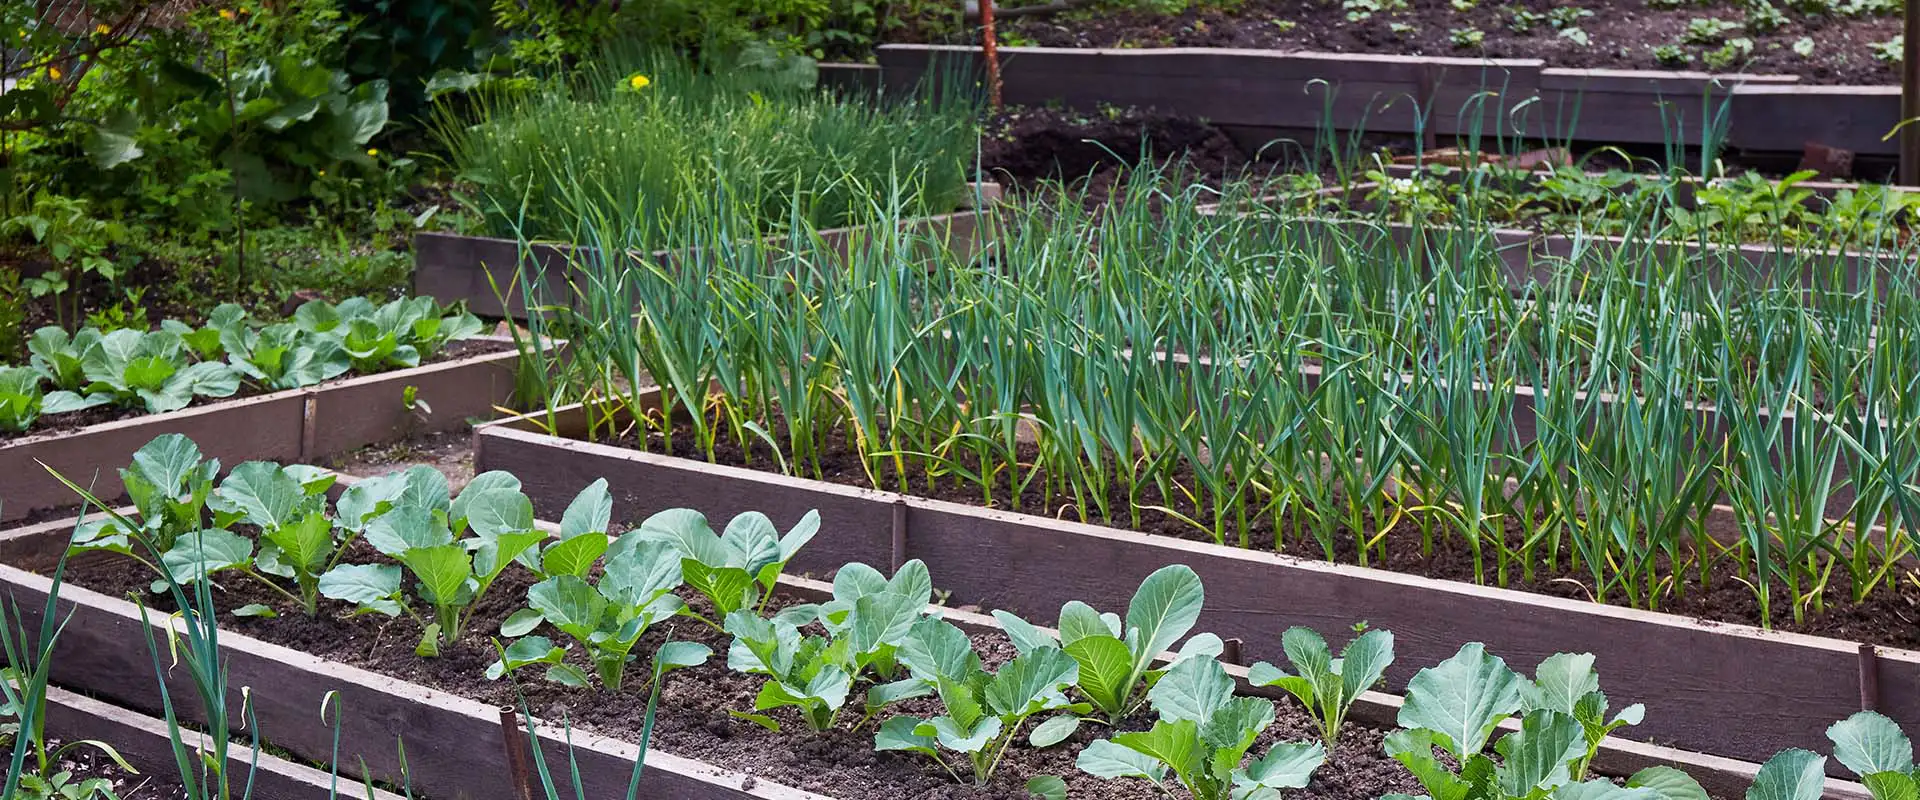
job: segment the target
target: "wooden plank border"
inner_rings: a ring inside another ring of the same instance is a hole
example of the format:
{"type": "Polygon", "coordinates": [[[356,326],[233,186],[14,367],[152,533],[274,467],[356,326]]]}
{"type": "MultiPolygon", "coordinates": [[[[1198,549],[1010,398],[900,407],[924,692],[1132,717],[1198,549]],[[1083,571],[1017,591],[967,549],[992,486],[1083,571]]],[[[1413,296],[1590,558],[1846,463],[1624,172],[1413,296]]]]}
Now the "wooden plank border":
{"type": "MultiPolygon", "coordinates": [[[[1899,120],[1898,86],[1801,86],[1796,76],[1638,70],[1551,69],[1538,59],[1486,59],[1208,48],[1107,49],[1002,47],[1003,95],[1008,103],[1043,105],[1054,103],[1090,111],[1101,105],[1137,106],[1247,129],[1421,131],[1440,137],[1514,135],[1630,144],[1700,144],[1710,137],[1744,149],[1789,152],[1813,140],[1872,156],[1896,155],[1892,142],[1881,139],[1899,120]]],[[[888,44],[876,49],[882,83],[889,92],[907,91],[930,76],[978,75],[982,59],[977,46],[888,44]]]]}
{"type": "MultiPolygon", "coordinates": [[[[509,420],[476,428],[476,470],[505,469],[519,476],[542,515],[558,514],[576,493],[596,478],[607,478],[625,513],[637,518],[668,507],[691,506],[718,520],[749,510],[764,511],[781,525],[817,508],[827,522],[825,530],[793,563],[794,572],[822,574],[851,560],[880,565],[920,557],[957,601],[1045,616],[1072,598],[1109,608],[1123,607],[1137,582],[1162,565],[1184,562],[1200,573],[1217,599],[1201,626],[1244,641],[1249,658],[1277,660],[1281,633],[1294,624],[1335,631],[1361,622],[1395,631],[1402,664],[1388,675],[1397,690],[1412,673],[1406,665],[1439,663],[1465,641],[1481,641],[1513,663],[1528,666],[1556,652],[1594,652],[1613,696],[1647,703],[1650,720],[1634,732],[1665,745],[1743,761],[1761,761],[1787,747],[1820,748],[1826,726],[1863,708],[1862,648],[1853,642],[1786,633],[1181,540],[690,461],[522,430],[509,420]]],[[[1877,649],[1877,709],[1906,725],[1920,724],[1920,651],[1877,649]]]]}
{"type": "MultiPolygon", "coordinates": [[[[573,265],[578,258],[572,245],[548,242],[523,243],[513,239],[422,232],[414,237],[414,295],[432,297],[442,304],[463,303],[475,314],[485,317],[525,319],[529,295],[536,306],[549,305],[577,307],[575,286],[584,273],[573,265]]],[[[904,220],[899,225],[914,235],[936,238],[963,259],[969,259],[979,250],[984,220],[982,210],[970,210],[977,200],[989,206],[1002,194],[998,183],[969,184],[963,210],[948,214],[904,220]]],[[[858,226],[819,231],[817,235],[826,247],[842,252],[866,233],[858,226]]],[[[658,251],[652,257],[661,261],[676,258],[675,251],[658,251]]]]}
{"type": "MultiPolygon", "coordinates": [[[[1610,736],[1596,756],[1595,767],[1610,774],[1624,775],[1648,766],[1663,764],[1683,768],[1711,791],[1728,797],[1743,794],[1758,768],[1757,764],[1649,744],[1610,736]]],[[[67,523],[56,522],[16,529],[0,536],[0,584],[20,585],[15,580],[27,571],[47,569],[56,563],[66,537],[67,523]]],[[[1400,696],[1369,690],[1355,704],[1352,719],[1370,726],[1392,728],[1401,702],[1400,696]]],[[[633,748],[616,742],[611,748],[627,747],[627,762],[595,756],[581,760],[583,772],[589,786],[604,787],[622,786],[630,768],[633,748]]],[[[83,670],[77,673],[89,691],[101,692],[135,704],[157,703],[157,692],[128,691],[126,682],[101,678],[93,671],[83,670]]],[[[304,735],[291,745],[265,722],[270,711],[281,722],[284,700],[262,697],[255,691],[254,700],[267,741],[305,755],[300,748],[324,746],[324,735],[320,744],[309,744],[304,735]]],[[[928,608],[973,633],[1001,630],[996,620],[986,614],[936,605],[928,608]]],[[[781,577],[782,588],[805,598],[820,599],[832,596],[830,582],[789,575],[781,577]]],[[[384,705],[376,705],[381,717],[405,721],[391,723],[370,735],[403,739],[413,734],[406,724],[439,724],[439,719],[422,719],[417,715],[390,715],[384,705]]],[[[1261,696],[1282,702],[1293,702],[1278,689],[1250,686],[1245,665],[1227,664],[1227,671],[1236,680],[1238,693],[1261,696]]],[[[465,710],[459,706],[481,704],[407,684],[399,684],[417,690],[408,694],[408,699],[454,706],[448,713],[465,710]]],[[[427,768],[413,767],[412,787],[430,791],[450,783],[436,762],[427,768]]],[[[1868,800],[1863,786],[1829,777],[1823,796],[1837,800],[1868,800]]],[[[757,787],[768,793],[747,795],[775,800],[831,800],[815,795],[761,782],[757,787]]],[[[267,654],[286,649],[265,645],[239,635],[223,632],[223,643],[238,638],[244,659],[257,650],[267,654]]],[[[139,623],[137,608],[130,603],[115,600],[111,608],[136,627],[139,623]]],[[[85,593],[78,606],[91,612],[95,592],[68,585],[62,589],[64,600],[76,593],[85,593]]],[[[720,769],[678,758],[667,763],[696,771],[709,770],[728,778],[737,777],[720,769]]],[[[27,586],[28,592],[40,592],[31,608],[44,608],[45,583],[27,586]]],[[[650,752],[648,768],[655,769],[654,758],[672,759],[664,753],[650,752]]],[[[350,716],[342,717],[350,728],[346,733],[365,734],[350,727],[360,724],[350,716]]],[[[577,748],[583,739],[604,743],[608,741],[575,733],[577,748]]],[[[362,672],[351,667],[338,667],[343,677],[362,672]]],[[[359,748],[365,740],[343,736],[343,740],[359,748]]],[[[559,527],[542,521],[541,528],[555,534],[559,527]]],[[[70,664],[56,661],[64,680],[70,664]]],[[[1503,730],[1514,730],[1517,725],[1511,719],[1502,723],[1503,730]]],[[[339,479],[347,484],[359,480],[343,474],[339,479]]],[[[549,763],[553,763],[564,753],[552,752],[549,763]]],[[[379,776],[380,764],[369,760],[379,776]]],[[[702,798],[716,795],[696,794],[687,797],[702,798]]],[[[332,664],[309,657],[307,661],[332,664]]],[[[306,686],[306,678],[293,685],[306,686]]],[[[306,667],[306,661],[291,666],[306,667]]],[[[755,788],[741,784],[741,790],[755,788]]]]}
{"type": "MultiPolygon", "coordinates": [[[[76,505],[74,494],[42,468],[42,462],[109,500],[122,496],[117,469],[129,463],[134,452],[159,435],[178,432],[195,440],[207,456],[231,465],[245,460],[311,461],[415,433],[462,430],[470,418],[490,418],[512,402],[520,353],[509,349],[441,363],[330,382],[316,386],[97,424],[69,432],[27,436],[0,443],[0,523],[16,521],[40,511],[76,505]],[[403,406],[402,395],[410,385],[433,412],[421,420],[403,406]]],[[[497,337],[479,337],[478,341],[508,342],[497,337]]]]}
{"type": "MultiPolygon", "coordinates": [[[[170,734],[164,721],[55,687],[48,688],[47,725],[50,736],[67,741],[90,739],[108,743],[145,777],[178,775],[170,734]]],[[[251,780],[258,797],[280,800],[403,800],[402,796],[376,788],[370,795],[359,781],[341,775],[336,796],[334,777],[318,769],[264,753],[257,756],[252,748],[236,743],[229,748],[229,768],[238,780],[251,780]]],[[[197,748],[209,746],[206,735],[185,729],[182,741],[197,748]]]]}

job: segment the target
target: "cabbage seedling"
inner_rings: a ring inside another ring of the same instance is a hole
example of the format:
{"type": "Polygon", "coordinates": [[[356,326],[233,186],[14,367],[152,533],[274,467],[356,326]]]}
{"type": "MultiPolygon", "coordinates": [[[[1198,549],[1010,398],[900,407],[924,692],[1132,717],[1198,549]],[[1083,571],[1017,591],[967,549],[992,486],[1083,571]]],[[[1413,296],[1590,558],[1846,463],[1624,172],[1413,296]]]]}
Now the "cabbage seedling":
{"type": "Polygon", "coordinates": [[[1309,628],[1293,627],[1283,634],[1282,645],[1295,674],[1289,674],[1266,662],[1255,663],[1248,672],[1249,682],[1256,686],[1279,686],[1298,699],[1320,726],[1323,742],[1329,750],[1334,747],[1348,711],[1360,695],[1379,682],[1393,661],[1393,635],[1385,630],[1369,630],[1349,642],[1339,658],[1333,658],[1324,637],[1309,628]]]}
{"type": "Polygon", "coordinates": [[[1262,698],[1234,696],[1234,683],[1219,662],[1208,657],[1183,660],[1160,678],[1148,695],[1159,718],[1150,730],[1124,733],[1090,743],[1078,756],[1076,764],[1083,771],[1103,778],[1136,777],[1161,785],[1170,775],[1197,800],[1277,799],[1281,789],[1305,787],[1327,755],[1322,743],[1280,743],[1246,766],[1241,765],[1259,735],[1272,724],[1276,713],[1271,702],[1262,698]]]}
{"type": "Polygon", "coordinates": [[[810,511],[782,537],[765,514],[750,511],[736,516],[721,534],[715,535],[702,514],[691,509],[669,509],[650,516],[638,529],[621,537],[609,552],[616,553],[645,541],[659,540],[672,544],[681,554],[684,582],[707,598],[713,606],[714,620],[688,611],[688,615],[720,630],[720,622],[734,611],[749,607],[762,612],[786,564],[819,531],[820,519],[817,511],[810,511]]]}

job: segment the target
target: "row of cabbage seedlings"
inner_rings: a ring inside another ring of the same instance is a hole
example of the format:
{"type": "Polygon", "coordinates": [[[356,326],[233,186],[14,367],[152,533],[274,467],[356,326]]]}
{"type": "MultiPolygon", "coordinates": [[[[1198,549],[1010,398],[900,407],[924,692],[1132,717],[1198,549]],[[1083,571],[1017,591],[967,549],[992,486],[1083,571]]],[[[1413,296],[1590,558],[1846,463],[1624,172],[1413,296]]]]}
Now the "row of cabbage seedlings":
{"type": "MultiPolygon", "coordinates": [[[[1268,797],[1307,785],[1341,735],[1348,710],[1393,662],[1393,635],[1380,629],[1362,632],[1336,657],[1318,632],[1294,627],[1282,637],[1290,669],[1257,663],[1248,674],[1253,685],[1283,688],[1318,722],[1322,741],[1277,743],[1261,755],[1249,751],[1276,716],[1272,700],[1237,695],[1214,634],[1190,635],[1205,602],[1204,587],[1189,567],[1169,565],[1145,579],[1123,616],[1070,601],[1052,631],[996,611],[1019,655],[990,668],[966,632],[940,617],[925,564],[907,561],[891,577],[858,562],[837,570],[828,602],[773,607],[784,565],[822,529],[813,512],[784,534],[762,513],[741,514],[716,533],[700,513],[681,508],[656,514],[616,536],[606,482],[591,484],[570,503],[555,534],[538,523],[516,477],[483,472],[455,496],[440,472],[424,466],[354,483],[329,502],[332,474],[310,467],[248,461],[225,475],[185,437],[163,436],[142,449],[122,474],[135,510],[87,524],[74,534],[74,552],[109,551],[141,560],[183,586],[241,574],[283,595],[287,611],[321,614],[320,597],[343,602],[345,611],[414,617],[422,626],[419,655],[434,657],[442,643],[460,637],[467,613],[505,570],[519,566],[538,578],[500,632],[513,640],[488,672],[496,678],[532,669],[561,684],[621,690],[645,633],[666,620],[683,617],[730,635],[727,667],[766,678],[753,707],[730,713],[777,731],[773,710],[791,707],[811,730],[872,727],[875,749],[923,754],[959,780],[984,785],[1013,748],[1059,746],[1079,728],[1151,713],[1152,727],[1095,740],[1078,753],[1076,766],[1094,776],[1179,784],[1200,800],[1268,797]],[[889,706],[914,697],[937,699],[941,713],[923,718],[894,713],[889,706]],[[356,564],[344,559],[359,540],[386,556],[356,564]],[[575,647],[595,666],[591,675],[565,659],[575,647]]],[[[1588,773],[1604,738],[1645,716],[1637,703],[1612,714],[1590,655],[1552,655],[1527,678],[1474,642],[1444,662],[1415,674],[1385,748],[1436,798],[1706,798],[1698,783],[1672,767],[1648,767],[1620,784],[1588,773]],[[1495,729],[1518,714],[1518,728],[1494,741],[1495,729]]],[[[1914,790],[1911,745],[1890,719],[1865,711],[1832,727],[1835,756],[1882,798],[1914,790]]],[[[1751,797],[1817,799],[1824,782],[1824,756],[1788,750],[1761,767],[1751,797]]],[[[702,644],[671,640],[652,651],[649,690],[674,669],[703,664],[714,655],[702,644]]],[[[1067,784],[1057,776],[1040,776],[1027,785],[1037,795],[1064,798],[1067,784]]],[[[255,604],[237,613],[272,616],[280,610],[255,604]]]]}
{"type": "Polygon", "coordinates": [[[236,304],[221,304],[198,327],[179,320],[167,319],[155,330],[41,327],[28,340],[29,362],[16,367],[0,363],[0,433],[22,433],[33,429],[42,417],[108,406],[139,413],[158,414],[182,409],[199,400],[232,397],[247,384],[264,391],[296,389],[321,383],[353,371],[367,374],[421,365],[450,344],[482,333],[481,320],[459,308],[443,308],[430,297],[384,302],[358,296],[335,305],[318,299],[302,304],[287,321],[262,324],[236,304]]]}
{"type": "MultiPolygon", "coordinates": [[[[1389,521],[1416,523],[1421,556],[1445,547],[1468,550],[1475,581],[1503,585],[1573,575],[1599,600],[1653,609],[1734,578],[1755,592],[1763,625],[1895,588],[1902,560],[1912,553],[1920,456],[1919,274],[1894,264],[1867,291],[1808,290],[1804,271],[1697,281],[1697,265],[1614,247],[1575,254],[1524,299],[1512,295],[1492,240],[1466,231],[1434,238],[1418,253],[1363,246],[1337,229],[1270,225],[1249,217],[1196,212],[1202,189],[1181,193],[1146,175],[1095,215],[1075,213],[1071,195],[1018,203],[1001,212],[989,261],[970,263],[890,226],[874,226],[847,250],[775,249],[748,239],[710,240],[672,264],[627,260],[578,264],[588,310],[544,323],[571,336],[583,382],[649,419],[641,447],[714,460],[729,441],[766,469],[819,478],[830,442],[848,442],[875,488],[956,487],[1016,509],[1036,495],[1048,513],[1138,528],[1147,514],[1167,515],[1218,542],[1387,563],[1389,521]],[[665,385],[667,412],[647,415],[639,387],[665,385]],[[1717,504],[1730,507],[1734,536],[1709,531],[1717,504]],[[1146,352],[1207,356],[1207,368],[1146,352]]],[[[610,217],[584,227],[581,253],[618,253],[631,233],[610,217]]]]}

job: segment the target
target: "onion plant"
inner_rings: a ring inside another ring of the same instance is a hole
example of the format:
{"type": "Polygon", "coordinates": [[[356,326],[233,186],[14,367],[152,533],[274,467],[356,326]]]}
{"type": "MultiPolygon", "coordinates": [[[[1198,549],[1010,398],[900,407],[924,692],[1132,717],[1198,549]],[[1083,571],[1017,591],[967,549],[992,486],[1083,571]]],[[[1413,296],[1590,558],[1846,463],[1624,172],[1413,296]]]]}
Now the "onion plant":
{"type": "MultiPolygon", "coordinates": [[[[1743,260],[1675,246],[1575,235],[1569,252],[1533,255],[1522,274],[1488,231],[1470,224],[1396,227],[1383,218],[1338,223],[1290,216],[1298,205],[1260,203],[1247,183],[1198,189],[1143,168],[1091,212],[1074,191],[1055,188],[1013,198],[962,248],[893,223],[912,214],[921,176],[901,172],[865,189],[853,220],[869,225],[841,241],[824,238],[795,204],[777,225],[722,184],[700,201],[701,221],[656,237],[612,200],[576,192],[577,245],[624,256],[582,258],[585,313],[573,346],[649,431],[640,446],[717,460],[730,451],[785,472],[823,478],[827,457],[841,450],[860,482],[882,489],[973,495],[989,506],[1118,525],[1183,529],[1210,541],[1375,564],[1407,548],[1424,558],[1459,552],[1475,580],[1498,585],[1574,580],[1596,599],[1655,609],[1728,573],[1749,584],[1767,612],[1815,613],[1843,574],[1857,599],[1884,589],[1911,552],[1919,462],[1914,260],[1888,257],[1857,276],[1811,255],[1756,272],[1743,260]],[[1731,505],[1734,536],[1711,522],[1731,505]],[[637,393],[650,379],[664,385],[656,402],[637,393]],[[1245,213],[1200,213],[1213,200],[1245,213]]],[[[1627,224],[1657,237],[1668,209],[1627,201],[1627,224]]],[[[1471,224],[1480,212],[1460,198],[1453,220],[1471,224]]]]}

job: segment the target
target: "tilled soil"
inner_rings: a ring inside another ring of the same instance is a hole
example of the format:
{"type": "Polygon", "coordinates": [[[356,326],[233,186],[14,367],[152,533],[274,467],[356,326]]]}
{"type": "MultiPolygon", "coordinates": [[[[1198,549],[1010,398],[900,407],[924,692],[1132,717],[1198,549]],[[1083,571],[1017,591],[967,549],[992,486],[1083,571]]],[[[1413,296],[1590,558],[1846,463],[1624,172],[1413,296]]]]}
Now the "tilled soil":
{"type": "MultiPolygon", "coordinates": [[[[1042,751],[1016,744],[986,786],[958,783],[930,760],[916,754],[875,752],[871,744],[876,722],[852,729],[864,702],[856,690],[837,728],[816,734],[787,709],[771,713],[785,728],[779,734],[730,716],[728,710],[751,711],[762,678],[729,671],[724,664],[728,637],[695,621],[682,620],[648,634],[635,653],[652,652],[667,636],[704,643],[716,653],[705,665],[670,673],[661,696],[652,746],[781,784],[850,800],[866,799],[971,800],[1027,798],[1023,784],[1033,775],[1050,774],[1064,777],[1075,800],[1111,800],[1159,796],[1144,780],[1101,780],[1077,771],[1073,762],[1079,750],[1108,731],[1088,724],[1066,743],[1042,751]]],[[[324,602],[322,615],[310,620],[295,613],[273,619],[242,619],[223,615],[224,628],[491,704],[521,704],[511,681],[487,681],[483,672],[496,657],[490,640],[505,617],[522,606],[532,575],[515,565],[477,603],[465,638],[430,660],[414,654],[421,626],[408,618],[344,617],[344,604],[324,602]]],[[[623,690],[574,689],[543,681],[529,671],[522,687],[526,704],[548,726],[567,724],[634,740],[645,710],[645,661],[630,665],[623,690]]],[[[1395,792],[1418,792],[1417,781],[1382,751],[1383,731],[1349,724],[1336,751],[1308,788],[1287,793],[1289,797],[1363,800],[1395,792]]],[[[73,565],[70,580],[107,593],[139,592],[152,580],[145,568],[128,559],[88,559],[73,565]]],[[[1277,720],[1261,738],[1256,754],[1275,741],[1310,741],[1317,735],[1311,719],[1294,703],[1277,704],[1277,720]]],[[[274,603],[277,595],[243,578],[228,578],[217,600],[223,612],[251,602],[274,603]]],[[[1012,645],[998,633],[973,637],[990,669],[1013,657],[1012,645]]],[[[926,716],[940,711],[930,698],[896,705],[890,712],[926,716]]],[[[1150,718],[1124,720],[1123,729],[1145,729],[1150,718]]],[[[591,674],[591,666],[575,652],[570,656],[591,674]]],[[[370,552],[360,546],[356,561],[371,560],[370,552]]],[[[167,609],[168,598],[153,597],[154,606],[167,609]]],[[[690,602],[704,611],[704,600],[689,596],[690,602]]],[[[963,758],[955,766],[970,781],[963,758]]],[[[775,608],[796,600],[777,597],[775,608]]],[[[565,636],[546,630],[558,643],[565,636]]]]}
{"type": "MultiPolygon", "coordinates": [[[[1892,647],[1920,649],[1920,584],[1895,576],[1856,604],[1851,598],[1851,581],[1837,568],[1821,598],[1825,607],[1807,609],[1802,620],[1794,620],[1785,588],[1777,584],[1773,591],[1772,628],[1892,647]]],[[[1651,609],[1716,622],[1761,626],[1760,604],[1735,563],[1721,559],[1713,563],[1703,584],[1696,565],[1687,564],[1651,609]]],[[[1386,559],[1371,558],[1362,565],[1439,579],[1475,582],[1474,556],[1462,540],[1445,533],[1446,527],[1435,521],[1432,554],[1427,554],[1418,515],[1403,515],[1383,537],[1386,559]]],[[[1598,599],[1593,574],[1570,566],[1571,542],[1563,545],[1554,566],[1543,563],[1528,575],[1520,563],[1512,563],[1502,581],[1492,546],[1484,547],[1483,582],[1551,596],[1633,605],[1617,586],[1598,599]]],[[[1178,516],[1147,507],[1163,506],[1193,520],[1211,520],[1212,511],[1182,494],[1168,499],[1152,486],[1141,491],[1141,524],[1131,525],[1122,475],[1114,474],[1109,504],[1117,518],[1107,521],[1090,509],[1086,521],[1194,541],[1214,541],[1178,516]]],[[[1244,546],[1311,559],[1327,559],[1326,549],[1305,532],[1306,521],[1288,516],[1276,527],[1271,516],[1253,516],[1244,546]]],[[[1043,478],[1032,481],[1014,504],[1010,476],[996,488],[993,507],[1079,519],[1072,497],[1042,496],[1043,478]]],[[[839,431],[829,435],[821,459],[821,478],[832,483],[872,488],[855,449],[839,431]]],[[[909,463],[906,492],[919,496],[973,505],[985,505],[979,485],[948,478],[929,483],[925,471],[909,463]]],[[[715,454],[717,463],[766,471],[777,460],[758,440],[750,454],[724,438],[715,454]]],[[[1332,561],[1360,564],[1354,532],[1343,529],[1335,533],[1332,561]]],[[[1708,520],[1708,531],[1720,542],[1733,542],[1739,535],[1730,516],[1718,515],[1708,520]]],[[[705,459],[693,448],[694,437],[684,427],[674,438],[675,457],[705,459]]],[[[1517,551],[1526,536],[1518,520],[1502,520],[1505,540],[1517,551]]],[[[877,469],[881,490],[900,491],[891,463],[877,469]]],[[[1036,463],[1037,449],[1023,444],[1019,461],[1024,465],[1036,463]]],[[[1656,575],[1673,572],[1665,559],[1655,565],[1656,575]]],[[[1186,486],[1196,485],[1184,471],[1175,480],[1186,486]]],[[[619,443],[630,448],[640,443],[631,434],[619,443]]],[[[785,442],[783,426],[775,426],[776,440],[785,442]]],[[[656,433],[648,449],[662,451],[656,433]]],[[[968,469],[970,455],[961,455],[956,461],[968,469]]],[[[1543,545],[1537,550],[1544,561],[1548,549],[1543,545]]]]}
{"type": "MultiPolygon", "coordinates": [[[[1241,2],[1195,2],[1176,15],[1133,9],[1088,11],[1009,18],[998,24],[1002,45],[1127,48],[1208,47],[1344,53],[1377,53],[1449,57],[1540,58],[1550,67],[1712,71],[1796,75],[1809,84],[1876,85],[1898,83],[1897,65],[1877,58],[1871,45],[1895,39],[1902,31],[1897,5],[1891,15],[1848,15],[1797,11],[1788,3],[1772,3],[1788,20],[1782,27],[1762,32],[1746,27],[1723,33],[1711,45],[1684,41],[1690,24],[1698,18],[1748,25],[1744,4],[1718,0],[1656,8],[1640,0],[1592,0],[1573,4],[1542,0],[1465,0],[1461,11],[1452,0],[1407,0],[1401,10],[1390,0],[1376,0],[1368,5],[1380,9],[1363,18],[1348,19],[1364,5],[1333,0],[1245,0],[1241,2]],[[1751,54],[1717,70],[1709,66],[1705,57],[1727,40],[1744,37],[1753,43],[1751,54]],[[1576,23],[1589,41],[1583,45],[1554,27],[1546,15],[1564,6],[1593,12],[1576,23]],[[1660,61],[1654,48],[1675,45],[1689,59],[1681,63],[1660,61]],[[1477,31],[1484,36],[1478,46],[1456,45],[1455,32],[1477,31]],[[1531,28],[1514,23],[1518,11],[1539,16],[1531,28]],[[1803,37],[1813,42],[1808,55],[1796,53],[1795,46],[1803,37]]],[[[942,37],[961,43],[977,42],[978,32],[970,30],[962,37],[942,37]]],[[[915,39],[916,26],[906,25],[896,36],[915,39]]]]}

